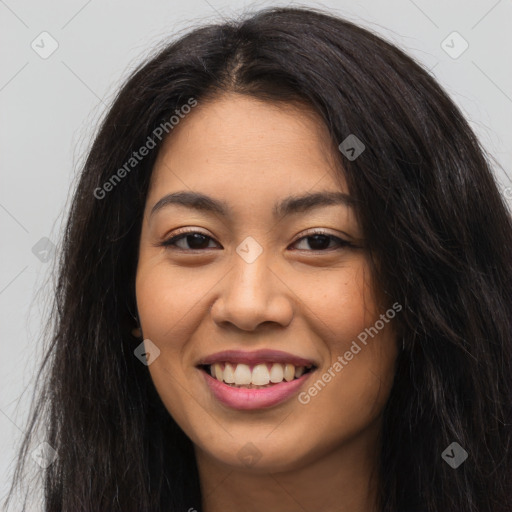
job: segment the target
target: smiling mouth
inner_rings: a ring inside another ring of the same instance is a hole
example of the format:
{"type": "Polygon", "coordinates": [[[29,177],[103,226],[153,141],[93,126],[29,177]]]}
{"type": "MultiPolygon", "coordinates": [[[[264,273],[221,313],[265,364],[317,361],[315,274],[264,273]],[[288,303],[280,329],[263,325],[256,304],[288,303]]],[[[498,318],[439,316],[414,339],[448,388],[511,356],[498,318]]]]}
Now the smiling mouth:
{"type": "Polygon", "coordinates": [[[316,369],[315,365],[302,366],[298,366],[288,363],[262,363],[249,365],[243,363],[222,362],[209,365],[200,365],[199,368],[217,380],[233,388],[258,389],[263,389],[274,386],[283,382],[291,382],[316,369]]]}

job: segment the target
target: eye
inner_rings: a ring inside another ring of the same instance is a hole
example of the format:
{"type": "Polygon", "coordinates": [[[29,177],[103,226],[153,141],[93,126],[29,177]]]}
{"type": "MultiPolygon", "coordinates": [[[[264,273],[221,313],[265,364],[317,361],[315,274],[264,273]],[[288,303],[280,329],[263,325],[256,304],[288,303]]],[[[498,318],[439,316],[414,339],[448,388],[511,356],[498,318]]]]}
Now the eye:
{"type": "Polygon", "coordinates": [[[187,231],[172,237],[169,239],[164,241],[159,245],[166,247],[173,246],[185,251],[190,250],[199,250],[213,248],[208,246],[210,241],[213,242],[212,238],[200,232],[194,231],[187,231]]]}
{"type": "Polygon", "coordinates": [[[324,251],[336,249],[349,246],[354,247],[351,243],[336,236],[321,231],[317,231],[302,237],[292,244],[296,246],[302,244],[309,247],[309,249],[304,247],[298,247],[298,250],[315,251],[324,251]]]}

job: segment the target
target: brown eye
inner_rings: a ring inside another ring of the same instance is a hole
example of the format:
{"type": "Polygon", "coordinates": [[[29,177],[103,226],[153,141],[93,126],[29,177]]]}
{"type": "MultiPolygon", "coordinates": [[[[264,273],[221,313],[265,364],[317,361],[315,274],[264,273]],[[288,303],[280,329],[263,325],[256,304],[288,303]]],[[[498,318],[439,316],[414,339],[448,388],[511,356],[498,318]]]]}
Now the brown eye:
{"type": "Polygon", "coordinates": [[[324,251],[352,245],[350,243],[335,236],[327,234],[321,233],[317,233],[315,234],[309,235],[302,238],[297,241],[292,245],[297,245],[301,243],[308,246],[306,247],[297,247],[298,250],[324,251]]]}
{"type": "Polygon", "coordinates": [[[186,232],[173,237],[163,242],[161,245],[166,247],[173,246],[183,250],[200,250],[210,248],[208,243],[213,242],[212,238],[199,232],[186,232]]]}

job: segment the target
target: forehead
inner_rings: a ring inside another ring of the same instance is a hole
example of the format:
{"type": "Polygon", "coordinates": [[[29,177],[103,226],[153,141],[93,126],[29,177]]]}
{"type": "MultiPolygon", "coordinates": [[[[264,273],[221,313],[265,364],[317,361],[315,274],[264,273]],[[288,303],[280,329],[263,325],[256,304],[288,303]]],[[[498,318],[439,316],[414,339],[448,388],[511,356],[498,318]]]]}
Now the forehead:
{"type": "Polygon", "coordinates": [[[208,189],[221,183],[237,185],[238,191],[252,187],[255,192],[262,185],[288,193],[311,188],[321,180],[324,187],[345,191],[343,177],[335,170],[340,166],[336,147],[325,125],[319,115],[306,105],[262,101],[249,96],[237,94],[227,94],[216,98],[200,103],[176,125],[161,147],[152,174],[152,189],[187,187],[208,189]]]}

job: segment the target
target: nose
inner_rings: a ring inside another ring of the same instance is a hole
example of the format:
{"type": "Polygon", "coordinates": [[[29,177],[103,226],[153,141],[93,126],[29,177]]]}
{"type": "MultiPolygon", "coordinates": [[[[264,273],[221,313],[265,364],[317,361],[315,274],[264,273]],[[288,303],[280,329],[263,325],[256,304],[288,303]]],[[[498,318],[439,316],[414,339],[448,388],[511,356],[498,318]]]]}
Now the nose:
{"type": "Polygon", "coordinates": [[[230,271],[221,282],[217,297],[211,308],[212,319],[217,325],[222,326],[232,325],[244,331],[254,331],[261,325],[270,323],[285,327],[291,322],[294,313],[293,302],[293,293],[277,272],[270,268],[264,251],[253,263],[248,263],[236,254],[233,255],[233,265],[230,271]]]}

